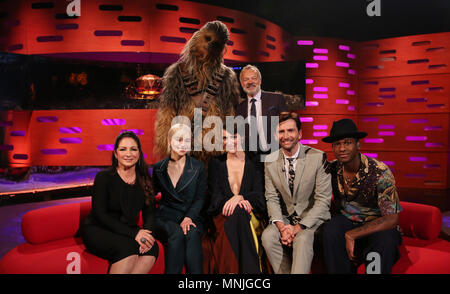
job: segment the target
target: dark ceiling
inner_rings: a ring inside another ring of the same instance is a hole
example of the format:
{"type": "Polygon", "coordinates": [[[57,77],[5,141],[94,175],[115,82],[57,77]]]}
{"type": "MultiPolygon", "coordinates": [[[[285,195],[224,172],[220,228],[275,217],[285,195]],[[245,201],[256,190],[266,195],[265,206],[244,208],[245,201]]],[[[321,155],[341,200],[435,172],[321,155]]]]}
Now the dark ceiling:
{"type": "Polygon", "coordinates": [[[347,40],[362,41],[393,37],[450,31],[450,0],[376,0],[381,2],[381,16],[369,17],[365,10],[372,0],[217,0],[213,1],[193,0],[186,0],[238,10],[258,16],[275,23],[294,35],[299,36],[317,36],[341,38],[347,40]]]}

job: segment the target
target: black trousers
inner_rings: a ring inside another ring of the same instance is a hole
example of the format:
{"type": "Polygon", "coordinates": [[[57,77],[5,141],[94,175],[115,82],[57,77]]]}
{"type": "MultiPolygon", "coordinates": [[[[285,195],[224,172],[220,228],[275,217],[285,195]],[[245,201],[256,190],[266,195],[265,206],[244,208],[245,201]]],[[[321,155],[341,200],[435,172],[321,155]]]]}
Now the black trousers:
{"type": "MultiPolygon", "coordinates": [[[[328,272],[332,274],[345,274],[356,273],[357,268],[349,258],[346,249],[345,233],[361,225],[355,224],[343,215],[335,215],[324,226],[322,234],[323,240],[323,249],[324,259],[328,272]]],[[[364,238],[359,239],[355,241],[354,255],[362,259],[366,266],[366,272],[371,263],[375,260],[370,253],[375,252],[379,254],[380,260],[380,264],[379,269],[381,274],[387,274],[391,273],[393,267],[400,257],[398,247],[401,243],[401,235],[396,229],[392,229],[374,233],[364,238]]]]}
{"type": "Polygon", "coordinates": [[[237,206],[232,215],[228,217],[224,224],[224,230],[230,243],[239,264],[239,273],[248,274],[261,274],[259,262],[259,258],[249,222],[250,222],[251,217],[244,209],[237,206]]]}
{"type": "Polygon", "coordinates": [[[200,223],[196,223],[197,227],[191,226],[187,234],[185,236],[179,224],[173,221],[164,219],[157,219],[156,224],[157,236],[166,244],[165,261],[165,274],[181,274],[182,272],[183,265],[186,265],[186,272],[192,274],[203,274],[203,259],[201,239],[202,227],[200,223]]]}

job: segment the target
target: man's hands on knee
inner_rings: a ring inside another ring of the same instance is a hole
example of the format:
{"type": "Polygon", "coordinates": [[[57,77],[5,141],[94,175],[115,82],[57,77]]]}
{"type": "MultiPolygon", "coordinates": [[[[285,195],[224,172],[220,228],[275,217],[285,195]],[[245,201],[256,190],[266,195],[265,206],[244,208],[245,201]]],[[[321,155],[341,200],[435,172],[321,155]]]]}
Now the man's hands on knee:
{"type": "Polygon", "coordinates": [[[281,240],[282,245],[288,246],[291,247],[294,239],[297,234],[302,231],[301,227],[298,224],[294,226],[290,225],[291,224],[287,225],[279,221],[275,223],[280,232],[281,236],[280,240],[281,240]]]}

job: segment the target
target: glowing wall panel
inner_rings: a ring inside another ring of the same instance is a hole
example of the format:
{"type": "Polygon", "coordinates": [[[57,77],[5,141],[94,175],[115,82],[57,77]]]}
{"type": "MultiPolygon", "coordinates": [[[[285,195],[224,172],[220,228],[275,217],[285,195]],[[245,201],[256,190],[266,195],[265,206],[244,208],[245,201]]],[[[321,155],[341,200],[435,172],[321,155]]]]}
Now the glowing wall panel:
{"type": "Polygon", "coordinates": [[[450,87],[450,74],[440,74],[438,75],[416,75],[396,77],[365,79],[361,80],[359,85],[358,108],[360,114],[370,114],[419,113],[447,113],[450,111],[449,107],[450,87]]]}
{"type": "Polygon", "coordinates": [[[358,85],[354,80],[344,77],[334,77],[308,76],[306,79],[306,89],[305,93],[306,97],[306,109],[303,111],[312,114],[350,114],[355,115],[357,112],[357,93],[356,89],[358,85]]]}
{"type": "Polygon", "coordinates": [[[121,132],[125,130],[133,131],[139,136],[147,163],[154,163],[156,159],[152,153],[154,133],[153,126],[156,110],[145,109],[125,110],[109,110],[61,110],[33,111],[30,123],[31,144],[32,148],[31,155],[33,165],[80,166],[86,165],[90,166],[105,165],[110,165],[112,152],[115,138],[121,132]]]}
{"type": "Polygon", "coordinates": [[[358,55],[361,59],[358,66],[359,76],[358,98],[359,124],[360,128],[369,133],[368,137],[362,140],[364,152],[378,155],[382,160],[391,163],[398,186],[431,189],[444,189],[448,187],[450,175],[448,170],[449,156],[449,131],[450,71],[449,67],[450,55],[450,33],[431,34],[403,37],[364,42],[359,45],[358,55]]]}
{"type": "Polygon", "coordinates": [[[411,151],[415,151],[444,152],[448,150],[448,134],[449,116],[446,114],[411,114],[407,115],[381,115],[377,116],[361,115],[358,119],[358,126],[369,134],[367,137],[361,140],[365,149],[372,150],[411,151]]]}
{"type": "Polygon", "coordinates": [[[404,76],[418,74],[435,74],[450,73],[450,42],[449,33],[434,33],[421,35],[392,38],[373,41],[369,41],[360,43],[358,55],[360,61],[358,69],[361,79],[380,77],[404,76]]]}
{"type": "MultiPolygon", "coordinates": [[[[333,121],[348,117],[357,120],[357,93],[358,83],[355,70],[357,57],[355,43],[347,41],[328,38],[314,37],[293,37],[292,45],[288,49],[290,60],[305,60],[306,72],[306,77],[305,81],[306,85],[306,108],[298,112],[302,120],[302,126],[303,136],[301,141],[302,143],[324,151],[331,152],[331,145],[327,143],[323,143],[321,139],[329,134],[333,121]]],[[[329,154],[328,159],[334,159],[333,155],[329,154]]]]}
{"type": "Polygon", "coordinates": [[[373,156],[387,164],[393,172],[398,187],[409,187],[433,189],[445,189],[448,183],[447,180],[448,167],[447,163],[448,159],[448,153],[444,152],[404,152],[382,151],[364,151],[362,152],[373,156]]]}
{"type": "MultiPolygon", "coordinates": [[[[280,27],[261,18],[245,13],[215,6],[184,1],[148,0],[131,1],[119,0],[106,1],[100,0],[81,1],[81,16],[72,18],[68,17],[66,13],[67,1],[45,1],[30,0],[26,1],[0,1],[1,24],[4,29],[4,36],[0,40],[0,50],[23,54],[50,54],[107,52],[112,53],[144,53],[178,55],[186,42],[191,38],[192,34],[208,21],[220,20],[226,24],[230,32],[230,39],[225,59],[238,61],[282,61],[285,57],[283,39],[285,34],[280,27]]],[[[147,62],[153,62],[150,56],[147,62]]]]}
{"type": "Polygon", "coordinates": [[[0,151],[7,156],[7,159],[10,167],[25,167],[31,165],[31,154],[30,135],[29,124],[32,112],[30,111],[9,111],[2,113],[3,120],[0,122],[0,126],[3,130],[4,134],[4,138],[3,143],[0,147],[0,151]]]}
{"type": "Polygon", "coordinates": [[[306,76],[311,77],[319,76],[326,77],[342,77],[350,79],[355,78],[357,73],[356,68],[359,57],[356,52],[358,48],[356,43],[349,41],[319,37],[292,37],[291,45],[287,49],[289,61],[297,59],[306,61],[306,76]]]}

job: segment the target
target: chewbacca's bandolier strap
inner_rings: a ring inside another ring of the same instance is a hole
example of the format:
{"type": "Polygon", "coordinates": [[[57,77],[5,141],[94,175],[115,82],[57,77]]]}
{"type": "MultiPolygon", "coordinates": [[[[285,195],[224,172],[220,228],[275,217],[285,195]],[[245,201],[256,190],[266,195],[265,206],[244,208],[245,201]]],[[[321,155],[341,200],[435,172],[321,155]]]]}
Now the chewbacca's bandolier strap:
{"type": "Polygon", "coordinates": [[[198,81],[196,77],[184,70],[184,67],[181,63],[178,67],[180,71],[184,85],[188,93],[192,98],[196,107],[201,107],[203,114],[207,113],[214,98],[217,94],[223,81],[225,73],[225,69],[222,67],[214,72],[212,76],[212,80],[207,85],[206,89],[199,89],[198,85],[198,81]]]}

